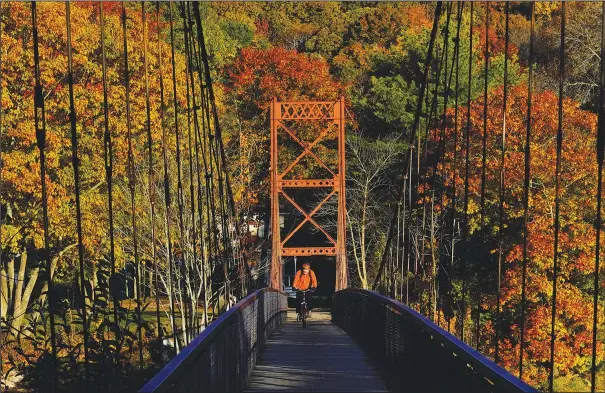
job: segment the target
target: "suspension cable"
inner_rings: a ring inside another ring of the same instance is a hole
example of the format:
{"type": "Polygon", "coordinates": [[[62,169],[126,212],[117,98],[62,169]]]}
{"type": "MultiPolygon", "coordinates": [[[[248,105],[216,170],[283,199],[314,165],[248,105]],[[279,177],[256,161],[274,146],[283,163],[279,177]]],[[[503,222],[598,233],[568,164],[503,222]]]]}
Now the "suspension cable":
{"type": "MultiPolygon", "coordinates": [[[[441,130],[437,146],[437,150],[433,162],[433,168],[431,184],[433,185],[432,194],[434,200],[437,189],[437,173],[439,169],[439,164],[442,158],[445,165],[446,143],[446,130],[447,118],[446,118],[448,102],[451,88],[454,68],[453,64],[458,54],[458,42],[455,42],[454,49],[452,56],[452,66],[448,74],[448,60],[447,55],[445,61],[444,84],[444,99],[443,112],[441,118],[441,130]]],[[[442,261],[442,257],[445,253],[444,238],[444,231],[440,231],[438,245],[438,252],[437,273],[434,278],[436,287],[435,294],[435,308],[437,308],[437,302],[439,302],[438,318],[436,323],[440,324],[441,315],[443,310],[443,297],[439,292],[440,277],[448,274],[445,264],[442,261]]],[[[449,29],[452,6],[450,2],[448,9],[448,16],[446,24],[445,44],[444,51],[447,54],[449,46],[449,29]]],[[[445,183],[444,175],[440,174],[441,179],[440,196],[441,200],[440,205],[444,207],[445,183]]],[[[442,223],[445,221],[445,209],[441,208],[439,218],[442,223]]]]}
{"type": "MultiPolygon", "coordinates": [[[[481,185],[481,197],[480,206],[481,212],[481,226],[483,233],[485,228],[485,205],[486,171],[487,136],[488,96],[489,70],[490,53],[489,52],[489,36],[490,14],[489,1],[485,1],[486,12],[485,35],[485,46],[484,69],[484,74],[485,78],[484,85],[483,125],[482,154],[481,185]]],[[[483,239],[485,242],[485,235],[483,235],[483,239]]]]}
{"type": "Polygon", "coordinates": [[[34,64],[35,83],[34,106],[34,115],[37,144],[39,150],[40,162],[40,171],[42,198],[44,245],[41,259],[46,260],[46,270],[48,291],[48,308],[50,324],[50,332],[52,371],[52,377],[51,390],[55,391],[58,383],[57,360],[57,352],[55,326],[55,295],[52,274],[52,262],[50,256],[49,224],[48,211],[46,179],[46,154],[45,150],[46,138],[45,104],[41,81],[37,19],[36,2],[32,1],[31,5],[33,38],[34,64]]]}
{"type": "MultiPolygon", "coordinates": [[[[444,97],[443,110],[441,117],[440,133],[435,154],[433,158],[432,173],[432,178],[431,182],[432,186],[431,194],[432,206],[434,205],[435,194],[437,190],[437,176],[438,168],[441,157],[445,155],[445,144],[446,114],[453,73],[453,65],[448,76],[448,64],[449,40],[450,42],[449,32],[450,21],[453,4],[449,2],[448,7],[444,41],[445,64],[444,69],[444,80],[443,93],[444,97]]],[[[438,277],[442,274],[445,274],[445,268],[441,260],[443,252],[443,231],[440,231],[440,237],[438,243],[438,249],[437,272],[433,279],[435,282],[435,309],[440,308],[437,311],[437,324],[440,325],[443,302],[442,296],[438,295],[439,283],[438,277]]],[[[441,206],[443,206],[443,188],[444,190],[443,178],[440,190],[441,206]]],[[[434,209],[431,209],[432,216],[431,221],[435,222],[434,213],[434,209]]],[[[456,53],[457,47],[455,47],[452,59],[453,64],[456,53]]],[[[440,216],[441,222],[443,222],[443,209],[441,209],[440,216]]],[[[437,139],[437,129],[434,134],[437,139]]]]}
{"type": "MultiPolygon", "coordinates": [[[[453,150],[453,159],[451,201],[451,237],[451,258],[448,277],[448,301],[451,301],[452,297],[452,277],[454,270],[455,250],[456,206],[457,202],[456,187],[458,154],[458,114],[459,92],[459,50],[460,32],[463,8],[464,4],[459,1],[458,4],[458,14],[456,39],[455,62],[456,77],[455,80],[455,94],[454,117],[454,132],[453,139],[454,143],[453,150]]],[[[448,333],[450,330],[451,317],[448,321],[448,333]]]]}
{"type": "MultiPolygon", "coordinates": [[[[445,154],[445,142],[446,114],[451,84],[451,77],[453,74],[453,66],[448,78],[448,60],[450,36],[449,37],[450,26],[450,22],[453,4],[451,1],[448,5],[446,27],[445,27],[444,50],[445,57],[444,76],[444,91],[443,112],[441,118],[440,132],[436,150],[433,160],[433,168],[431,184],[432,185],[431,194],[432,206],[434,206],[435,195],[437,191],[437,173],[441,154],[445,154]]],[[[431,292],[435,295],[435,306],[430,308],[437,311],[437,324],[440,325],[442,311],[443,309],[443,299],[439,292],[440,286],[439,278],[445,273],[442,261],[443,247],[443,231],[440,231],[440,237],[437,246],[437,251],[438,255],[436,272],[432,271],[435,275],[431,278],[435,289],[431,292]]],[[[433,207],[431,210],[431,228],[434,228],[434,223],[436,220],[433,207]]],[[[441,204],[443,207],[443,187],[440,187],[441,191],[441,204]]],[[[443,223],[443,209],[441,209],[440,219],[443,223]]],[[[435,129],[435,138],[437,134],[437,129],[435,129]]],[[[432,263],[435,263],[433,259],[432,263]]]]}
{"type": "MultiPolygon", "coordinates": [[[[406,273],[407,271],[406,280],[406,305],[410,306],[409,305],[409,275],[410,267],[411,245],[411,234],[412,204],[412,161],[410,160],[408,176],[409,183],[408,184],[408,210],[409,214],[408,229],[408,241],[407,266],[406,273]]],[[[405,210],[403,219],[405,219],[405,210]]]]}
{"type": "MultiPolygon", "coordinates": [[[[190,94],[190,83],[194,93],[194,62],[195,55],[191,52],[195,49],[192,43],[192,38],[191,19],[188,5],[186,11],[184,5],[182,11],[182,15],[185,33],[185,49],[187,60],[187,91],[188,123],[188,131],[189,147],[193,145],[191,125],[191,112],[193,111],[194,122],[196,171],[197,179],[198,211],[200,219],[200,243],[202,246],[202,256],[203,258],[204,242],[203,229],[204,213],[202,203],[202,183],[200,177],[201,167],[199,157],[198,135],[199,124],[197,111],[199,108],[196,103],[195,94],[190,94]]],[[[211,198],[210,191],[209,176],[205,156],[203,154],[204,181],[204,185],[206,200],[206,240],[208,252],[208,265],[212,274],[215,265],[212,247],[211,211],[210,204],[211,198]]],[[[189,152],[190,174],[191,178],[190,182],[192,201],[194,197],[193,184],[193,160],[192,151],[190,147],[189,152]]],[[[206,304],[208,304],[208,299],[206,294],[208,287],[208,282],[204,282],[204,296],[206,304]]],[[[205,312],[204,324],[208,324],[208,316],[205,312]]],[[[204,123],[204,118],[202,115],[202,123],[204,123]]],[[[204,278],[206,269],[204,267],[204,278]]],[[[212,289],[212,281],[210,285],[212,289]]]]}
{"type": "Polygon", "coordinates": [[[556,165],[555,174],[555,208],[554,231],[554,247],[553,270],[553,285],[552,302],[551,325],[550,356],[549,391],[553,393],[554,375],[555,362],[554,364],[556,334],[555,327],[557,304],[556,306],[557,296],[557,281],[559,265],[558,253],[560,222],[559,216],[560,212],[560,181],[563,129],[563,94],[565,75],[565,28],[566,22],[565,3],[562,1],[561,16],[559,75],[559,89],[557,147],[556,165]]]}
{"type": "MultiPolygon", "coordinates": [[[[168,2],[169,8],[169,16],[171,43],[172,80],[173,84],[173,95],[175,123],[176,147],[177,173],[177,193],[179,216],[179,221],[181,240],[183,244],[184,237],[183,232],[183,197],[181,175],[180,139],[180,134],[178,124],[178,106],[176,94],[176,76],[174,54],[174,34],[172,12],[172,2],[168,2]]],[[[174,282],[175,276],[173,267],[175,259],[171,259],[168,264],[169,272],[169,282],[168,286],[170,290],[169,298],[169,302],[171,325],[173,335],[173,339],[175,343],[175,348],[178,354],[179,348],[176,325],[175,302],[175,293],[174,282]]],[[[181,243],[181,249],[183,249],[183,245],[181,243]]]]}
{"type": "Polygon", "coordinates": [[[522,273],[521,296],[521,315],[520,338],[519,371],[519,378],[523,378],[523,365],[525,342],[525,313],[527,305],[526,292],[527,265],[528,261],[528,233],[529,211],[529,193],[531,162],[530,158],[531,148],[530,142],[531,134],[532,110],[532,92],[533,70],[534,35],[535,13],[535,3],[531,1],[531,18],[530,35],[529,58],[527,110],[526,133],[524,161],[525,165],[524,174],[524,214],[523,237],[523,252],[522,273]]]}
{"type": "MultiPolygon", "coordinates": [[[[145,126],[147,135],[148,165],[148,195],[150,206],[152,261],[156,282],[155,291],[157,330],[158,339],[160,343],[162,339],[159,308],[159,296],[157,287],[158,281],[157,253],[156,244],[155,209],[154,169],[153,168],[153,143],[151,131],[150,99],[148,73],[148,31],[146,11],[146,1],[141,2],[141,9],[143,28],[143,51],[144,73],[145,95],[145,103],[146,121],[145,126]]],[[[162,101],[160,108],[161,125],[164,138],[164,122],[163,89],[163,83],[160,64],[159,68],[160,76],[160,90],[162,101]]],[[[169,226],[167,226],[167,252],[169,260],[171,259],[170,234],[169,226]]],[[[159,38],[158,32],[158,52],[161,53],[159,38]]],[[[164,188],[165,196],[169,193],[169,189],[164,188]]],[[[169,202],[166,202],[166,209],[169,210],[169,202]]],[[[161,56],[159,60],[161,63],[161,56]]]]}
{"type": "MultiPolygon", "coordinates": [[[[199,8],[199,3],[195,3],[195,15],[198,26],[198,38],[202,60],[204,67],[207,86],[207,91],[212,109],[214,120],[215,130],[217,145],[225,183],[225,191],[229,205],[229,212],[233,218],[234,222],[234,226],[237,234],[236,239],[236,244],[241,247],[239,239],[239,235],[240,231],[235,208],[235,204],[229,175],[225,152],[223,144],[222,131],[219,121],[218,113],[209,66],[208,56],[205,44],[204,37],[199,8]]],[[[247,274],[247,278],[251,279],[251,273],[246,259],[246,255],[242,252],[240,247],[240,252],[239,258],[244,265],[247,274]]],[[[219,181],[221,180],[220,173],[219,175],[219,181]]]]}
{"type": "MultiPolygon", "coordinates": [[[[214,130],[214,134],[210,134],[210,123],[208,123],[209,128],[210,150],[214,147],[214,154],[210,155],[214,158],[217,169],[217,175],[219,190],[219,205],[221,209],[223,247],[224,247],[226,255],[223,259],[225,273],[226,287],[226,293],[231,294],[228,274],[229,256],[234,257],[231,243],[229,235],[228,215],[230,214],[233,219],[234,224],[237,233],[239,233],[235,207],[231,188],[222,138],[221,130],[211,77],[207,51],[205,45],[200,13],[199,4],[195,2],[193,10],[196,22],[199,51],[204,70],[206,86],[206,105],[210,107],[206,111],[212,110],[214,130]],[[229,212],[226,211],[227,203],[229,203],[229,212]],[[214,140],[215,146],[211,145],[214,140]]],[[[244,258],[240,258],[240,263],[244,263],[244,258]]],[[[240,277],[240,281],[244,281],[244,277],[240,277]]],[[[201,101],[204,102],[204,96],[201,101]]]]}
{"type": "Polygon", "coordinates": [[[74,173],[74,187],[76,211],[79,268],[80,294],[80,303],[83,332],[83,342],[85,369],[85,376],[86,386],[88,386],[89,378],[89,365],[88,350],[89,336],[87,320],[84,263],[84,249],[82,237],[82,217],[81,212],[80,189],[79,163],[78,154],[77,121],[77,116],[75,108],[73,85],[72,39],[71,34],[71,21],[70,2],[65,2],[66,10],[67,38],[68,67],[69,109],[69,114],[71,135],[72,165],[74,173]]]}
{"type": "MultiPolygon", "coordinates": [[[[197,65],[193,62],[197,59],[193,37],[191,13],[189,4],[187,4],[187,9],[182,11],[183,21],[185,26],[185,48],[188,60],[188,84],[191,88],[191,96],[188,88],[188,107],[190,112],[193,111],[194,137],[192,141],[191,127],[189,124],[189,152],[190,174],[193,174],[193,152],[192,147],[195,143],[195,152],[198,192],[198,207],[200,219],[200,225],[202,225],[203,217],[201,183],[199,175],[200,171],[199,154],[199,145],[205,146],[203,140],[200,142],[199,130],[200,126],[197,111],[202,108],[197,103],[195,87],[194,69],[199,69],[199,61],[197,65]],[[189,101],[193,104],[191,107],[189,101]]],[[[212,229],[216,227],[216,222],[214,214],[215,208],[212,187],[212,176],[209,172],[204,150],[202,150],[202,155],[204,170],[204,184],[206,197],[207,231],[208,257],[208,262],[212,273],[216,264],[216,257],[213,253],[213,243],[217,250],[218,255],[218,240],[216,237],[216,231],[212,229]],[[211,240],[214,236],[214,242],[211,240]]],[[[191,177],[191,189],[192,201],[194,197],[193,184],[193,177],[191,177]]],[[[203,232],[200,226],[200,237],[201,243],[203,246],[203,232]]],[[[202,114],[202,128],[204,128],[204,114],[202,114]]],[[[203,84],[200,77],[200,89],[203,89],[203,84]]],[[[204,322],[207,324],[207,315],[204,322]]],[[[218,310],[220,314],[220,306],[218,310]]]]}
{"type": "MultiPolygon", "coordinates": [[[[2,147],[3,125],[3,113],[2,96],[3,92],[2,81],[3,77],[2,68],[2,53],[3,49],[2,42],[2,4],[0,1],[0,245],[2,242],[2,231],[3,227],[2,210],[6,209],[6,207],[2,205],[1,200],[3,180],[2,175],[4,164],[3,165],[2,147]]],[[[3,344],[2,327],[0,320],[0,387],[2,386],[3,370],[2,348],[3,344]]],[[[3,266],[2,251],[1,246],[0,247],[0,271],[3,271],[3,266]]],[[[0,299],[3,299],[2,287],[0,284],[0,299]]],[[[2,313],[2,303],[0,300],[0,316],[2,313]]]]}
{"type": "MultiPolygon", "coordinates": [[[[199,158],[197,154],[197,147],[196,149],[196,166],[197,188],[198,208],[200,233],[200,252],[202,268],[202,275],[204,315],[204,328],[209,324],[208,316],[208,307],[206,265],[204,250],[203,219],[202,196],[201,187],[199,158]]],[[[192,143],[191,132],[191,112],[190,87],[190,82],[189,77],[193,78],[193,72],[190,55],[190,38],[189,34],[191,30],[186,23],[185,16],[183,7],[183,21],[185,34],[184,39],[185,37],[186,68],[187,109],[189,146],[191,147],[192,143]]],[[[193,160],[191,148],[189,150],[189,165],[191,205],[191,212],[193,224],[193,238],[196,238],[195,231],[195,215],[196,213],[195,204],[193,160]]],[[[194,259],[195,257],[195,251],[194,249],[194,259]]]]}
{"type": "MultiPolygon", "coordinates": [[[[485,31],[485,46],[484,69],[484,78],[485,76],[484,86],[483,128],[482,151],[481,185],[480,198],[480,225],[482,233],[482,241],[484,245],[486,241],[485,230],[485,200],[486,178],[486,165],[487,143],[487,125],[488,103],[489,64],[490,57],[489,48],[489,36],[490,14],[489,1],[485,1],[486,12],[485,31]]],[[[477,289],[477,310],[476,333],[476,349],[479,350],[480,344],[480,332],[481,324],[480,320],[481,314],[481,289],[478,282],[477,289]]]]}
{"type": "Polygon", "coordinates": [[[505,8],[505,32],[504,65],[503,98],[503,118],[501,148],[500,177],[499,223],[498,240],[499,245],[498,258],[498,266],[496,306],[497,319],[495,327],[495,350],[494,354],[495,362],[499,364],[499,346],[501,318],[501,311],[500,307],[501,293],[502,261],[503,255],[504,217],[505,181],[506,133],[506,121],[508,94],[508,68],[509,28],[509,9],[510,3],[507,2],[505,8]]]}
{"type": "MultiPolygon", "coordinates": [[[[167,257],[167,264],[171,265],[173,259],[171,233],[169,217],[171,216],[170,212],[171,205],[170,184],[168,164],[167,151],[166,147],[167,145],[166,135],[165,116],[164,83],[163,78],[161,36],[160,19],[159,15],[160,11],[160,3],[156,1],[156,17],[157,39],[158,61],[159,84],[160,90],[160,119],[162,134],[162,148],[164,175],[163,183],[165,207],[165,222],[167,257]]],[[[162,332],[159,305],[159,275],[157,262],[154,263],[155,279],[156,317],[158,328],[158,339],[160,343],[162,342],[162,332]]],[[[160,346],[160,359],[161,357],[161,345],[160,346]]]]}
{"type": "MultiPolygon", "coordinates": [[[[423,145],[423,166],[425,166],[428,161],[428,138],[432,121],[432,119],[436,116],[437,108],[437,99],[439,92],[439,87],[441,76],[445,63],[446,56],[446,51],[443,51],[441,55],[440,60],[437,65],[435,84],[433,91],[432,102],[428,117],[426,123],[426,127],[423,145]]],[[[425,256],[425,248],[426,244],[425,240],[426,226],[426,204],[423,197],[422,200],[422,228],[420,232],[421,239],[420,240],[420,266],[424,266],[425,256]]],[[[417,170],[417,180],[416,185],[417,193],[419,193],[421,174],[420,170],[421,166],[419,162],[417,170]]],[[[444,29],[443,38],[445,47],[446,37],[446,33],[450,29],[444,29]]],[[[431,303],[431,293],[429,290],[428,304],[429,310],[431,303]]],[[[436,127],[433,134],[435,135],[436,127]]]]}
{"type": "MultiPolygon", "coordinates": [[[[464,188],[464,203],[463,207],[464,215],[464,242],[468,245],[469,236],[468,213],[469,187],[470,141],[471,125],[471,103],[473,52],[473,24],[474,4],[472,1],[470,4],[469,31],[469,52],[468,75],[467,110],[467,118],[465,134],[465,165],[464,188]]],[[[461,333],[462,341],[465,342],[466,299],[466,283],[467,263],[465,257],[462,262],[462,311],[463,317],[461,323],[461,333]]]]}
{"type": "MultiPolygon", "coordinates": [[[[199,138],[199,127],[196,126],[194,140],[196,177],[198,205],[198,213],[200,217],[200,236],[201,252],[202,266],[205,266],[204,254],[203,250],[204,238],[202,231],[204,218],[203,215],[202,199],[203,201],[202,184],[200,174],[202,169],[199,158],[200,143],[199,138]]],[[[204,288],[204,303],[207,304],[207,290],[206,269],[204,268],[202,273],[202,277],[204,288]]],[[[191,194],[192,200],[195,198],[193,190],[193,176],[191,173],[191,194]]],[[[207,326],[208,322],[207,314],[203,323],[207,326]]],[[[208,209],[208,204],[209,196],[206,192],[207,200],[206,205],[208,209]]],[[[193,160],[190,155],[190,165],[193,165],[193,160]]],[[[191,132],[189,132],[190,142],[191,144],[191,132]]],[[[192,214],[195,214],[195,209],[192,209],[192,214]]],[[[202,115],[202,123],[204,123],[204,118],[202,115]]],[[[211,222],[208,218],[207,223],[211,222]]],[[[188,108],[190,105],[188,101],[188,108]]],[[[208,191],[207,187],[205,191],[208,191]]]]}
{"type": "Polygon", "coordinates": [[[142,370],[143,366],[142,335],[142,328],[141,305],[140,294],[141,290],[140,275],[140,268],[138,251],[137,232],[135,208],[136,184],[134,164],[134,158],[132,138],[132,131],[130,111],[130,75],[128,58],[127,31],[126,21],[127,17],[124,1],[122,3],[122,22],[123,38],[124,72],[125,93],[126,107],[126,116],[128,151],[128,186],[130,191],[131,213],[131,225],[132,229],[134,258],[137,274],[136,298],[137,306],[136,312],[137,316],[137,324],[139,352],[139,369],[142,370]]]}
{"type": "MultiPolygon", "coordinates": [[[[423,81],[421,85],[413,123],[409,138],[409,145],[413,144],[416,137],[416,133],[418,129],[426,87],[428,83],[430,65],[432,61],[433,49],[437,33],[442,5],[439,1],[436,6],[435,13],[429,46],[427,52],[427,56],[424,70],[423,81]]],[[[396,214],[393,214],[389,227],[384,251],[381,258],[381,262],[372,290],[376,289],[386,262],[388,253],[385,251],[389,249],[392,240],[395,223],[397,218],[396,214]]],[[[403,167],[407,169],[408,163],[411,159],[411,151],[408,151],[403,167]]],[[[399,187],[399,195],[398,200],[402,199],[403,191],[403,184],[399,187]]]]}
{"type": "Polygon", "coordinates": [[[597,196],[596,229],[595,255],[593,307],[592,344],[591,375],[591,392],[594,393],[596,389],[596,369],[597,335],[599,288],[600,255],[601,247],[600,242],[602,215],[601,217],[603,164],[605,153],[605,1],[602,6],[601,47],[600,74],[599,97],[598,125],[597,130],[597,142],[596,146],[597,152],[598,176],[597,183],[597,196]]]}
{"type": "MultiPolygon", "coordinates": [[[[198,108],[195,100],[194,81],[192,73],[192,92],[194,107],[194,118],[196,115],[196,109],[202,109],[202,135],[200,135],[200,129],[197,119],[194,124],[198,127],[194,129],[196,137],[200,142],[205,174],[205,183],[207,200],[207,204],[209,243],[209,249],[212,253],[213,248],[210,239],[213,239],[215,253],[214,260],[213,269],[217,269],[219,265],[218,260],[222,261],[224,283],[223,281],[225,300],[225,304],[228,300],[228,278],[226,266],[223,256],[220,252],[218,236],[218,227],[216,219],[216,203],[214,189],[214,162],[213,157],[210,114],[204,93],[204,80],[201,68],[202,66],[199,54],[194,43],[194,40],[192,12],[188,4],[188,15],[189,25],[191,29],[190,40],[190,53],[197,62],[198,79],[200,86],[200,90],[201,103],[198,108]]],[[[217,303],[220,296],[220,287],[217,299],[217,303]]]]}
{"type": "MultiPolygon", "coordinates": [[[[104,126],[104,160],[106,180],[108,191],[108,209],[110,252],[110,267],[111,277],[116,277],[114,228],[113,207],[113,148],[111,134],[109,127],[109,116],[108,93],[106,58],[105,33],[105,20],[104,7],[102,2],[100,2],[100,18],[101,40],[102,64],[103,98],[104,126]]],[[[121,342],[121,334],[119,326],[119,317],[118,310],[120,305],[116,291],[110,290],[113,301],[113,317],[114,315],[113,327],[116,343],[121,342]]],[[[118,343],[115,347],[118,348],[118,343]]],[[[116,352],[120,351],[117,348],[116,352]]]]}

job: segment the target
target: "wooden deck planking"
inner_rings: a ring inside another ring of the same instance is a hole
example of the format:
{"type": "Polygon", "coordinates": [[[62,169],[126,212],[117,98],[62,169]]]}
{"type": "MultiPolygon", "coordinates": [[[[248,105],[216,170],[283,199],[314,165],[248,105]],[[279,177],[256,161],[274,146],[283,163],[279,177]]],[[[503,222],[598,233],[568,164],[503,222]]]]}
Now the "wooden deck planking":
{"type": "Polygon", "coordinates": [[[269,339],[252,373],[247,391],[251,392],[266,391],[387,391],[386,386],[378,375],[377,368],[351,338],[339,328],[330,322],[330,313],[314,312],[312,318],[308,320],[307,328],[303,329],[301,323],[296,321],[294,312],[289,312],[287,323],[279,328],[269,339]]]}

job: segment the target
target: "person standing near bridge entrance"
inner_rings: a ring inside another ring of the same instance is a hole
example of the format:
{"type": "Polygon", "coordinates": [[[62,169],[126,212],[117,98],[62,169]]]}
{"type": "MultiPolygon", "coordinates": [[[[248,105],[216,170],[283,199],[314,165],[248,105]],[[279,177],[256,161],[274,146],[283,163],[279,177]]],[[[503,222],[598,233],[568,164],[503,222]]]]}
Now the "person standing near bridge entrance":
{"type": "MultiPolygon", "coordinates": [[[[302,269],[297,272],[293,283],[293,287],[299,291],[313,290],[317,288],[317,280],[315,274],[311,269],[309,263],[305,263],[302,265],[302,269]]],[[[311,292],[307,292],[306,295],[307,308],[308,312],[308,317],[312,308],[312,297],[311,292]]],[[[302,292],[297,292],[297,314],[300,314],[300,305],[303,296],[302,292]]]]}

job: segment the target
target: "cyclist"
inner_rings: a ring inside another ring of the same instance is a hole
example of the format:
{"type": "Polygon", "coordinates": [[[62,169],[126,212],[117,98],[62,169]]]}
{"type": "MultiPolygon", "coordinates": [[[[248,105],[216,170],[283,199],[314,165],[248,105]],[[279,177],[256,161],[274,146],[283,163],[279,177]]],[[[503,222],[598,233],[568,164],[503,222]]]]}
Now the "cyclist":
{"type": "MultiPolygon", "coordinates": [[[[317,280],[314,272],[310,268],[310,263],[304,263],[301,270],[298,271],[295,276],[293,287],[299,291],[304,291],[309,289],[313,289],[317,288],[317,280]]],[[[310,314],[310,311],[312,307],[311,298],[311,292],[307,292],[305,297],[307,304],[307,318],[310,314]]],[[[297,292],[297,314],[300,314],[300,304],[302,301],[303,295],[301,292],[297,292]]]]}

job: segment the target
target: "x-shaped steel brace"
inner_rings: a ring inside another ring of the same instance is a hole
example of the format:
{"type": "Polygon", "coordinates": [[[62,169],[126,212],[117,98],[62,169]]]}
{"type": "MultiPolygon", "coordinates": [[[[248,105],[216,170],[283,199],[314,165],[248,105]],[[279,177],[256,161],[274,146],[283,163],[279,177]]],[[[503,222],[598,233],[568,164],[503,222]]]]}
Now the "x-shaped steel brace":
{"type": "Polygon", "coordinates": [[[327,170],[331,173],[332,176],[336,177],[335,173],[326,165],[324,161],[315,154],[311,149],[317,145],[327,134],[332,128],[335,124],[330,124],[327,128],[323,130],[317,138],[309,145],[300,139],[289,129],[282,123],[278,121],[278,125],[282,127],[291,137],[297,143],[305,149],[287,168],[279,177],[282,178],[304,157],[308,154],[314,157],[317,162],[327,170]]]}
{"type": "Polygon", "coordinates": [[[280,191],[289,202],[298,210],[305,216],[305,220],[297,226],[297,228],[288,235],[286,239],[282,243],[282,248],[286,241],[290,239],[293,234],[301,228],[304,223],[308,221],[310,222],[325,235],[332,244],[336,245],[336,242],[312,217],[331,196],[337,192],[334,189],[315,209],[309,214],[305,211],[280,187],[280,191]]]}

